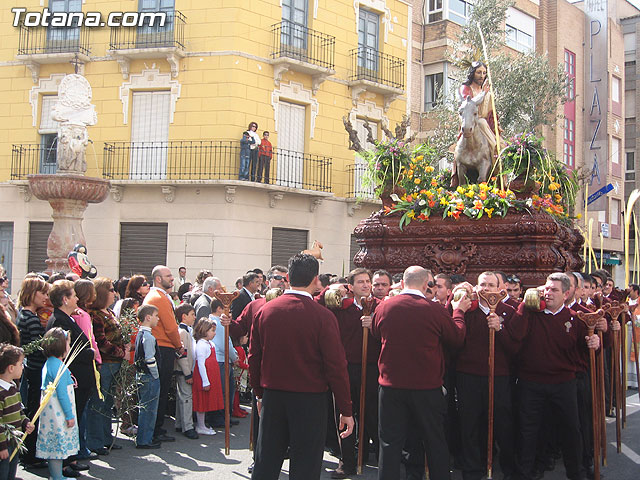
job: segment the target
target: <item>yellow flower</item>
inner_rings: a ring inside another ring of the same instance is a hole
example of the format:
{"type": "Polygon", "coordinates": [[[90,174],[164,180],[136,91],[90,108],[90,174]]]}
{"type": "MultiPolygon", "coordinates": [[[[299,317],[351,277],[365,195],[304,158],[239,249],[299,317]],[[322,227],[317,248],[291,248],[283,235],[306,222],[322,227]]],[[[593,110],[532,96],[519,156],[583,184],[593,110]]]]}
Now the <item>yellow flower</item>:
{"type": "Polygon", "coordinates": [[[474,196],[474,192],[471,190],[464,194],[469,198],[472,198],[474,196]]]}
{"type": "Polygon", "coordinates": [[[415,184],[418,185],[421,183],[421,179],[419,178],[415,178],[414,181],[415,184]]]}
{"type": "Polygon", "coordinates": [[[582,219],[582,214],[580,213],[579,212],[576,216],[576,217],[578,220],[582,219]]]}
{"type": "Polygon", "coordinates": [[[440,200],[440,204],[444,206],[447,206],[449,203],[445,197],[441,197],[440,200]]]}
{"type": "Polygon", "coordinates": [[[456,190],[458,194],[464,194],[465,192],[464,188],[462,186],[458,186],[456,190]]]}
{"type": "Polygon", "coordinates": [[[415,218],[415,212],[413,211],[409,211],[407,214],[408,217],[412,219],[415,218]]]}
{"type": "Polygon", "coordinates": [[[421,161],[424,157],[425,156],[421,155],[417,157],[415,157],[416,162],[417,161],[421,161]]]}
{"type": "Polygon", "coordinates": [[[429,173],[433,172],[435,170],[434,167],[430,166],[427,166],[425,169],[426,172],[429,173]]]}
{"type": "Polygon", "coordinates": [[[558,183],[553,182],[549,185],[548,189],[552,191],[554,191],[561,187],[560,186],[558,183]]]}
{"type": "Polygon", "coordinates": [[[436,179],[432,179],[431,182],[431,186],[435,187],[437,186],[437,182],[436,179]]]}
{"type": "Polygon", "coordinates": [[[493,211],[494,213],[494,208],[485,208],[484,210],[488,217],[489,218],[493,217],[492,216],[493,211]]]}

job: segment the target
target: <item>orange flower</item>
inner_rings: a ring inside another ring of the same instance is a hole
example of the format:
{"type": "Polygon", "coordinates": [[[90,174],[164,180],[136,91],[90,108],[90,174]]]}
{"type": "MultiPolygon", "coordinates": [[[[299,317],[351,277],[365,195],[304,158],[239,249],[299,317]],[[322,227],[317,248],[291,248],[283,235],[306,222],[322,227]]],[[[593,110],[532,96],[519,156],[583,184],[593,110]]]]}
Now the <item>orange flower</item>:
{"type": "Polygon", "coordinates": [[[479,200],[486,200],[487,197],[485,192],[484,191],[482,192],[477,196],[481,199],[479,200]]]}
{"type": "Polygon", "coordinates": [[[388,206],[384,206],[384,210],[385,214],[389,214],[391,212],[391,208],[388,206]]]}
{"type": "Polygon", "coordinates": [[[452,212],[451,212],[453,217],[457,220],[457,218],[458,220],[461,212],[459,211],[454,211],[452,212]]]}
{"type": "Polygon", "coordinates": [[[428,204],[429,208],[434,208],[435,206],[435,201],[431,200],[429,200],[428,204]]]}
{"type": "Polygon", "coordinates": [[[464,210],[464,203],[462,202],[457,202],[457,206],[456,207],[458,211],[460,211],[464,210]]]}
{"type": "Polygon", "coordinates": [[[431,186],[435,187],[437,186],[437,182],[436,179],[432,179],[431,182],[431,186]]]}
{"type": "Polygon", "coordinates": [[[423,213],[421,213],[417,218],[423,221],[428,220],[429,218],[429,216],[428,216],[423,213]]]}
{"type": "Polygon", "coordinates": [[[482,201],[478,200],[477,199],[474,203],[474,207],[473,208],[477,210],[482,210],[483,206],[483,205],[482,201]]]}

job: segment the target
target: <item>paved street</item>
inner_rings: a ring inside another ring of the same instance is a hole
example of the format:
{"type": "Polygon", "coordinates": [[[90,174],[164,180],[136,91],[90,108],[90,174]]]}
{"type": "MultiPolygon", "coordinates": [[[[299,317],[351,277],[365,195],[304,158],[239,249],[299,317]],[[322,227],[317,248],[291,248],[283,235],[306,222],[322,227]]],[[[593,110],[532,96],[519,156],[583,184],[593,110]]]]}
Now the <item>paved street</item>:
{"type": "MultiPolygon", "coordinates": [[[[220,432],[212,437],[200,436],[199,440],[189,440],[176,432],[177,442],[165,444],[161,449],[149,452],[136,450],[132,441],[125,436],[117,440],[124,448],[98,460],[92,460],[90,473],[80,478],[109,480],[136,479],[147,480],[165,477],[188,480],[209,479],[250,479],[247,469],[251,462],[251,453],[248,447],[249,417],[232,429],[231,444],[231,456],[224,457],[224,433],[220,432]]],[[[627,424],[622,434],[623,445],[621,454],[616,454],[615,437],[615,421],[608,418],[608,466],[603,470],[608,480],[637,480],[640,476],[640,404],[637,391],[629,390],[627,398],[627,424]]],[[[19,467],[18,476],[26,480],[38,480],[46,477],[47,469],[27,473],[19,467]]],[[[337,460],[329,455],[325,454],[323,479],[330,479],[329,471],[337,466],[337,460]]],[[[564,469],[560,460],[554,471],[547,472],[544,478],[552,480],[564,479],[564,469]]],[[[377,468],[368,465],[361,479],[372,480],[377,477],[377,468]]],[[[287,479],[288,462],[285,462],[280,479],[287,479]]],[[[455,471],[452,479],[457,480],[461,478],[460,471],[455,471]]],[[[173,422],[166,420],[165,427],[171,427],[173,422]]],[[[501,475],[495,475],[495,479],[501,479],[501,475]]]]}

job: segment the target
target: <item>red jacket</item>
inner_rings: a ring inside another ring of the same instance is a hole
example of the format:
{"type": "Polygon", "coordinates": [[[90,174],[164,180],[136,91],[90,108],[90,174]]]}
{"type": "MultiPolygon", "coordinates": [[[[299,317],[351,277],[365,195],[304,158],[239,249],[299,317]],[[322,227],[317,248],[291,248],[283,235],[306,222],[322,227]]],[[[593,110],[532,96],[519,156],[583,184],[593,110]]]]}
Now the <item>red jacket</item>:
{"type": "Polygon", "coordinates": [[[264,388],[294,392],[321,393],[331,389],[335,397],[337,411],[346,416],[352,416],[352,409],[346,359],[336,319],[331,313],[308,296],[291,293],[286,293],[264,305],[255,317],[252,328],[249,355],[249,369],[251,385],[257,396],[261,398],[264,388]]]}
{"type": "Polygon", "coordinates": [[[262,137],[259,147],[259,155],[261,156],[265,156],[271,158],[272,156],[272,144],[267,140],[263,138],[262,137]]]}
{"type": "Polygon", "coordinates": [[[378,364],[380,373],[379,382],[381,386],[404,389],[421,390],[440,388],[443,384],[445,362],[443,348],[445,344],[452,348],[458,348],[462,346],[465,334],[464,312],[455,309],[452,318],[444,307],[415,294],[400,294],[381,302],[374,313],[373,334],[381,340],[382,346],[378,364]]]}

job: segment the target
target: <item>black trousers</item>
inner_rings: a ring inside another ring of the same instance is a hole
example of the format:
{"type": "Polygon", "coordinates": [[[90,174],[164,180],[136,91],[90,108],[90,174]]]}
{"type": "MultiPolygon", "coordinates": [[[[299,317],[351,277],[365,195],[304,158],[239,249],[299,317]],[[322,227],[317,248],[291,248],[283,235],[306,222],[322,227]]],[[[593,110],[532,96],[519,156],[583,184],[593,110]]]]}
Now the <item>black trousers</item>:
{"type": "Polygon", "coordinates": [[[256,170],[258,166],[258,147],[254,148],[256,149],[250,150],[250,167],[249,165],[250,173],[250,181],[255,181],[256,179],[256,170]]]}
{"type": "Polygon", "coordinates": [[[524,480],[531,479],[535,459],[537,442],[546,407],[549,406],[553,422],[558,425],[559,434],[567,477],[572,480],[583,479],[583,473],[581,465],[582,445],[578,415],[577,398],[577,384],[575,379],[568,382],[557,384],[542,384],[523,380],[519,380],[520,398],[519,412],[520,432],[520,437],[518,461],[520,473],[524,480]]]}
{"type": "Polygon", "coordinates": [[[262,181],[263,170],[264,172],[264,183],[268,184],[271,181],[269,180],[270,174],[270,165],[271,157],[266,155],[259,155],[258,160],[258,164],[256,178],[257,183],[262,181]]]}
{"type": "MultiPolygon", "coordinates": [[[[486,473],[488,422],[488,377],[457,372],[458,411],[460,420],[462,454],[460,458],[462,464],[463,478],[467,480],[480,480],[486,473]]],[[[496,376],[494,384],[494,438],[500,450],[499,459],[502,472],[506,475],[513,475],[515,468],[515,439],[512,418],[513,413],[511,399],[510,376],[496,376]]]]}
{"type": "MultiPolygon", "coordinates": [[[[39,408],[41,395],[42,373],[42,369],[29,369],[25,368],[23,378],[27,383],[28,392],[25,413],[26,416],[31,419],[39,408]]],[[[25,438],[24,444],[26,451],[20,455],[21,459],[23,463],[34,463],[37,461],[35,456],[36,448],[37,436],[39,421],[34,422],[35,430],[25,438]]]]}
{"type": "Polygon", "coordinates": [[[381,386],[379,390],[379,432],[380,452],[378,476],[378,480],[398,480],[400,476],[400,469],[402,453],[410,426],[416,427],[419,438],[425,448],[429,470],[431,480],[441,480],[450,478],[449,465],[449,452],[445,437],[444,424],[446,408],[446,402],[441,388],[429,390],[419,390],[397,389],[381,386]]]}
{"type": "Polygon", "coordinates": [[[173,374],[175,358],[175,349],[171,347],[158,346],[156,359],[158,364],[160,387],[157,415],[154,433],[154,437],[160,435],[160,430],[164,422],[164,417],[167,412],[167,408],[170,386],[171,388],[171,378],[173,374]]]}
{"type": "Polygon", "coordinates": [[[279,478],[282,465],[287,450],[289,446],[290,463],[289,480],[315,480],[320,478],[322,468],[323,448],[326,436],[327,416],[327,393],[311,393],[289,392],[265,389],[263,395],[258,440],[255,450],[255,461],[251,479],[256,480],[275,480],[279,478]]]}
{"type": "Polygon", "coordinates": [[[590,377],[588,373],[581,372],[576,373],[577,387],[577,392],[578,412],[583,449],[582,456],[582,464],[587,469],[593,462],[593,424],[590,377]]]}
{"type": "Polygon", "coordinates": [[[341,441],[341,455],[345,471],[355,471],[357,464],[357,458],[356,439],[359,447],[364,446],[363,458],[366,462],[368,455],[368,449],[369,441],[372,440],[377,450],[378,448],[378,378],[379,374],[377,364],[367,364],[367,371],[365,407],[365,436],[363,440],[356,437],[359,431],[360,414],[359,410],[360,404],[361,378],[362,369],[360,364],[348,364],[347,367],[349,378],[351,399],[353,407],[354,417],[356,424],[354,428],[354,433],[341,441]]]}

